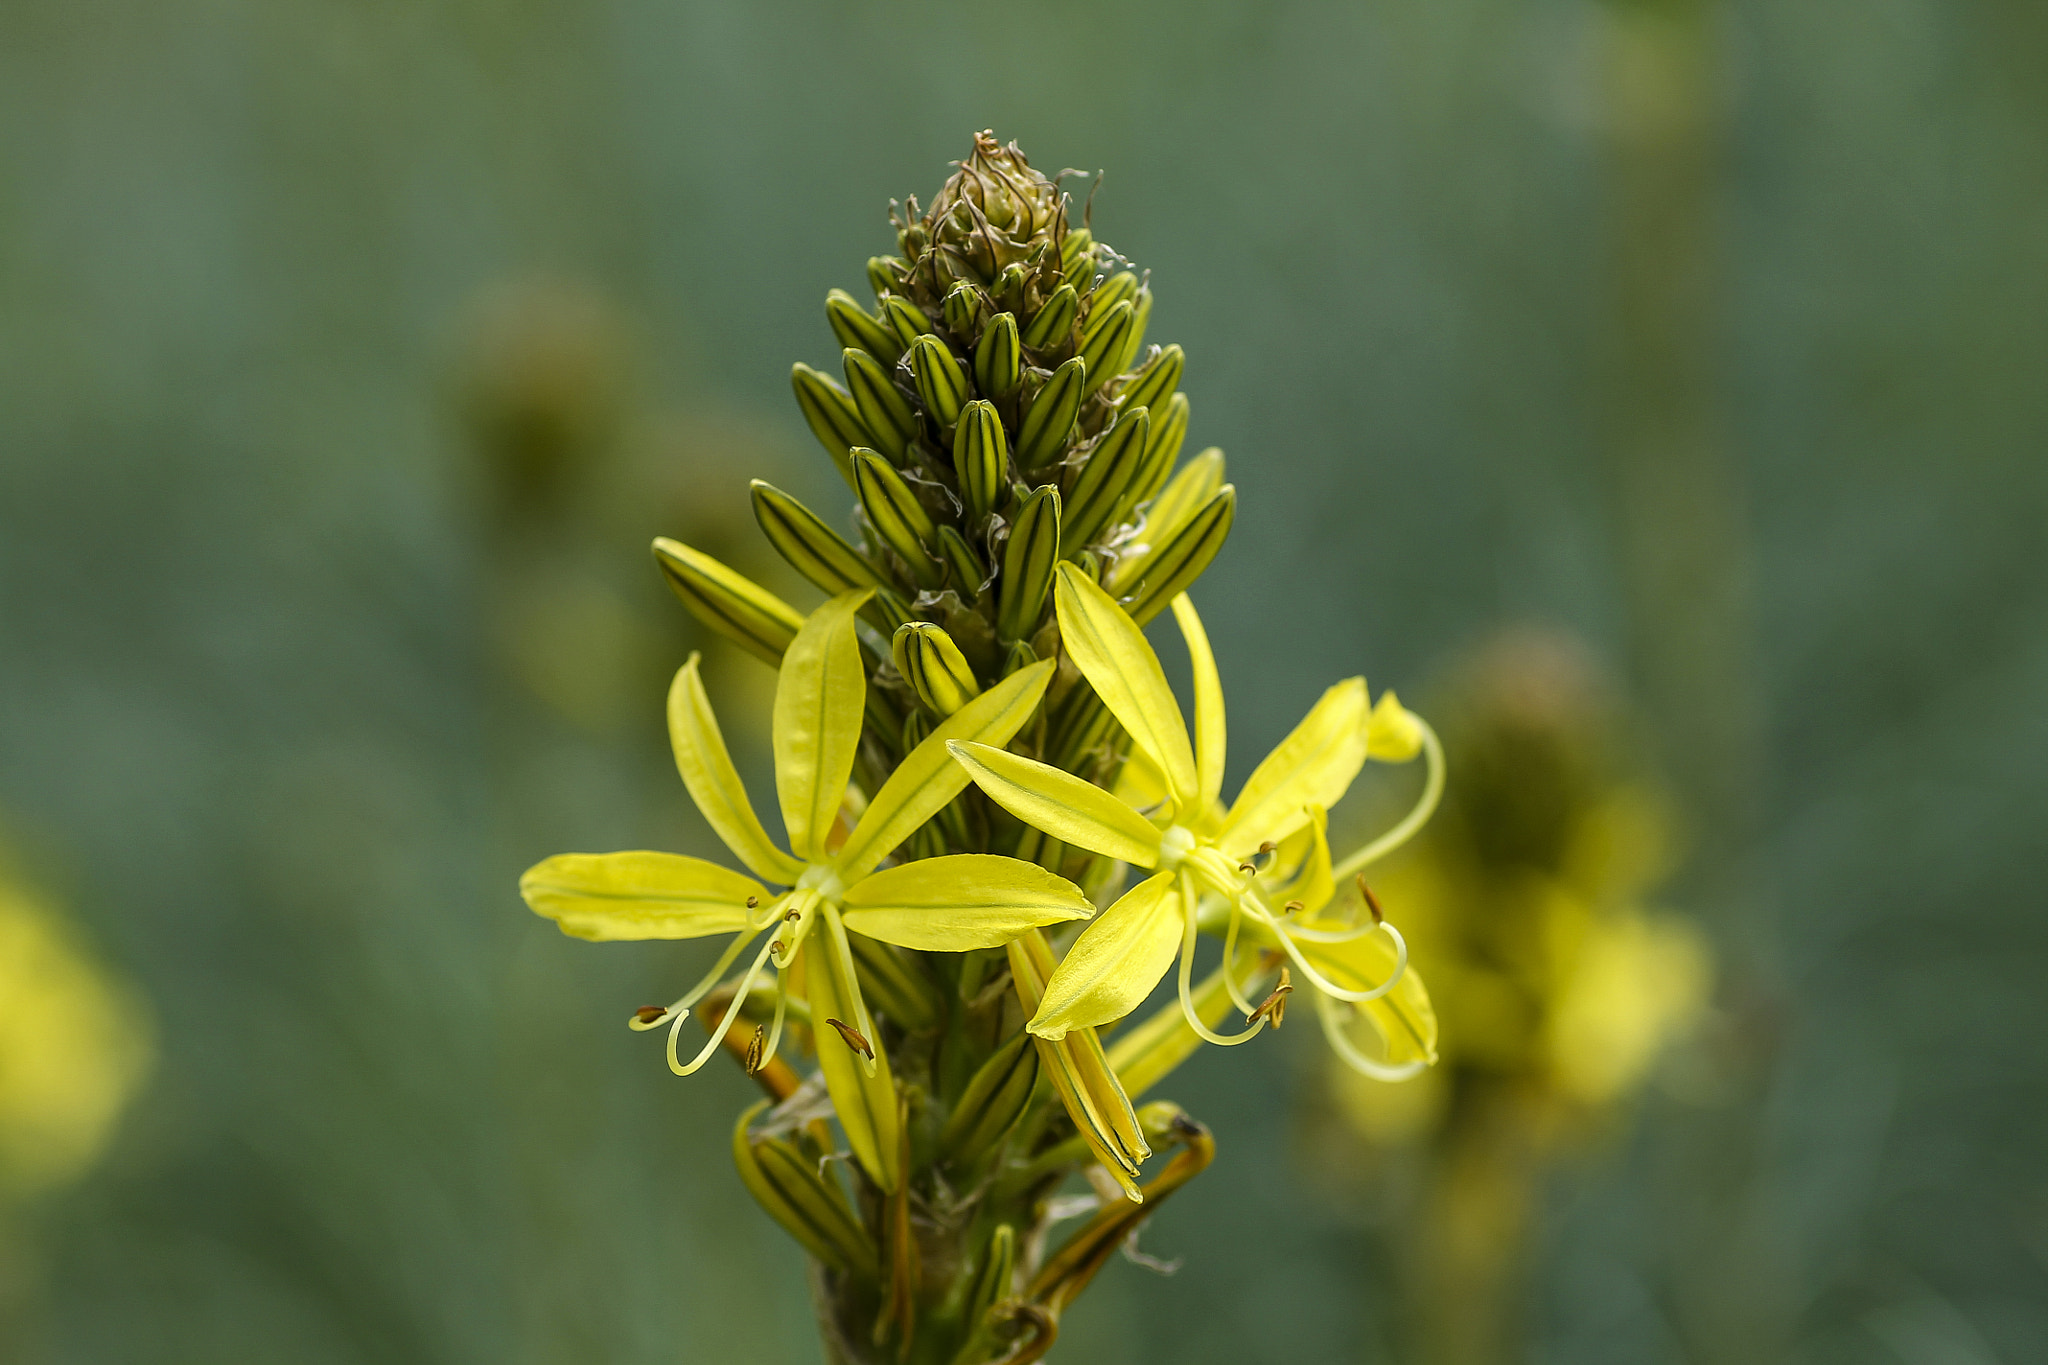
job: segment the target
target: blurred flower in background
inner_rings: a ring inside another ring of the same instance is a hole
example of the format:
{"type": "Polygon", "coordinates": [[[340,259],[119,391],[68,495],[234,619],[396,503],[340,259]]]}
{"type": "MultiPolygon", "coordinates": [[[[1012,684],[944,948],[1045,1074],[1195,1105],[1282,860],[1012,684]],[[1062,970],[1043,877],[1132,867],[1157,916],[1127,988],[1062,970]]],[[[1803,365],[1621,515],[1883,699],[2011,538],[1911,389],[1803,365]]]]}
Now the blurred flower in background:
{"type": "Polygon", "coordinates": [[[1376,879],[1375,894],[1402,919],[1418,956],[1432,963],[1432,992],[1441,1023],[1443,1065],[1404,1085],[1387,1085],[1340,1066],[1324,1067],[1315,1094],[1309,1152],[1326,1180],[1380,1186],[1368,1191],[1418,1254],[1406,1258],[1413,1359],[1435,1365],[1468,1365],[1516,1358],[1517,1300],[1533,1202],[1546,1171],[1611,1131],[1668,1046],[1694,1028],[1706,1007],[1713,972],[1707,946],[1688,918],[1654,905],[1656,887],[1673,865],[1671,821],[1658,791],[1629,770],[1626,725],[1578,646],[1560,635],[1520,628],[1483,645],[1435,701],[1453,778],[1433,826],[1376,879]],[[1377,1159],[1357,1160],[1360,1143],[1377,1159]]]}
{"type": "Polygon", "coordinates": [[[0,858],[0,1327],[15,1315],[18,1301],[31,1287],[34,1263],[26,1243],[25,1217],[37,1199],[77,1180],[101,1158],[121,1115],[149,1071],[153,1050],[149,1009],[97,960],[55,904],[25,884],[0,858]]]}

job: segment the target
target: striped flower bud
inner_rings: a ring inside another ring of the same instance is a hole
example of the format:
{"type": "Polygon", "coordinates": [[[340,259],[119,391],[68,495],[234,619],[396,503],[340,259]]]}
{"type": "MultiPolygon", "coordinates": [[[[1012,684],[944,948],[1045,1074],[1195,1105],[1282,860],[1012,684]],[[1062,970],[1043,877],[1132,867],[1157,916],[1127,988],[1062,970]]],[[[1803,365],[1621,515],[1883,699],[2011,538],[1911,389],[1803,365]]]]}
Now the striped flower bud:
{"type": "Polygon", "coordinates": [[[770,543],[795,570],[829,596],[860,588],[886,588],[887,581],[870,561],[814,513],[796,499],[765,481],[753,480],[750,487],[755,518],[770,543]]]}
{"type": "Polygon", "coordinates": [[[926,708],[941,719],[950,716],[982,692],[980,686],[959,648],[940,626],[915,620],[900,627],[892,638],[892,656],[895,666],[926,708]]]}
{"type": "Polygon", "coordinates": [[[850,485],[852,469],[848,452],[854,447],[873,445],[874,438],[862,420],[850,394],[833,380],[808,366],[798,363],[792,369],[792,383],[796,398],[808,426],[850,485]]]}
{"type": "Polygon", "coordinates": [[[1185,439],[1190,415],[1190,405],[1185,393],[1176,393],[1155,417],[1148,442],[1144,467],[1134,487],[1135,503],[1141,503],[1155,496],[1171,477],[1173,466],[1185,439]]]}
{"type": "Polygon", "coordinates": [[[866,268],[867,279],[878,301],[888,293],[901,292],[908,272],[907,263],[897,256],[876,256],[869,258],[866,268]]]}
{"type": "Polygon", "coordinates": [[[1134,325],[1134,311],[1129,301],[1118,301],[1105,311],[1092,311],[1083,333],[1079,356],[1087,365],[1088,380],[1085,391],[1090,394],[1119,372],[1116,367],[1124,352],[1134,325]]]}
{"type": "Polygon", "coordinates": [[[1022,362],[1020,338],[1014,314],[1005,312],[997,314],[983,331],[975,349],[974,368],[976,386],[984,396],[994,399],[1005,399],[1017,390],[1022,378],[1022,362]]]}
{"type": "Polygon", "coordinates": [[[843,290],[833,289],[828,294],[826,304],[827,318],[833,332],[842,347],[864,350],[877,357],[885,364],[893,364],[901,353],[902,345],[891,331],[864,310],[852,296],[843,290]]]}
{"type": "Polygon", "coordinates": [[[1160,351],[1148,360],[1144,367],[1128,378],[1122,393],[1123,404],[1127,407],[1163,408],[1168,399],[1177,391],[1184,368],[1184,351],[1176,343],[1160,351]]]}
{"type": "Polygon", "coordinates": [[[1028,1033],[1021,1031],[996,1052],[975,1072],[954,1106],[940,1137],[940,1148],[946,1159],[964,1168],[974,1166],[1007,1136],[1029,1101],[1039,1076],[1038,1054],[1028,1033]]]}
{"type": "Polygon", "coordinates": [[[1039,488],[1026,498],[1011,531],[1004,558],[997,623],[997,634],[1004,640],[1027,639],[1038,626],[1059,559],[1060,537],[1060,497],[1056,487],[1049,485],[1039,488]]]}
{"type": "Polygon", "coordinates": [[[894,467],[872,450],[857,449],[853,452],[856,493],[869,524],[883,543],[903,561],[920,586],[935,589],[943,583],[943,568],[929,552],[936,539],[936,527],[914,492],[894,467]]]}
{"type": "Polygon", "coordinates": [[[900,461],[918,432],[917,416],[909,401],[895,386],[886,370],[865,350],[849,348],[843,353],[847,386],[861,421],[874,438],[873,448],[880,451],[890,459],[900,461]]]}
{"type": "Polygon", "coordinates": [[[665,580],[698,621],[773,665],[778,665],[805,618],[786,602],[709,556],[668,538],[656,538],[652,548],[665,580]]]}
{"type": "Polygon", "coordinates": [[[879,1275],[878,1253],[836,1185],[817,1174],[816,1165],[785,1140],[774,1138],[753,1139],[749,1126],[767,1105],[765,1099],[742,1113],[732,1135],[732,1156],[744,1184],[764,1210],[809,1252],[828,1267],[872,1280],[879,1275]]]}
{"type": "Polygon", "coordinates": [[[1076,357],[1061,365],[1040,391],[1024,417],[1016,446],[1016,460],[1021,469],[1028,471],[1045,464],[1062,451],[1073,429],[1088,382],[1088,367],[1084,358],[1076,357]]]}
{"type": "Polygon", "coordinates": [[[882,315],[898,342],[900,348],[906,348],[920,336],[931,334],[931,323],[922,310],[901,295],[892,294],[881,301],[882,315]]]}
{"type": "Polygon", "coordinates": [[[988,579],[987,570],[980,557],[959,531],[953,525],[941,523],[937,528],[937,546],[941,560],[945,563],[953,579],[953,585],[967,602],[972,602],[988,579]]]}
{"type": "Polygon", "coordinates": [[[954,431],[953,458],[960,494],[967,510],[966,524],[971,528],[981,527],[992,512],[1007,482],[1009,461],[1005,429],[993,405],[983,399],[966,404],[954,431]]]}
{"type": "Polygon", "coordinates": [[[1022,333],[1023,345],[1032,350],[1066,349],[1079,311],[1078,294],[1071,285],[1062,285],[1040,308],[1022,333]]]}
{"type": "Polygon", "coordinates": [[[942,303],[942,316],[949,331],[959,338],[972,338],[983,307],[981,292],[971,285],[963,283],[955,286],[945,297],[942,303]]]}
{"type": "Polygon", "coordinates": [[[1125,610],[1141,626],[1157,615],[1204,572],[1224,543],[1234,519],[1235,489],[1226,483],[1165,544],[1157,545],[1139,564],[1131,577],[1137,591],[1125,610]]]}
{"type": "Polygon", "coordinates": [[[1062,537],[1068,558],[1076,555],[1133,504],[1132,485],[1144,464],[1150,425],[1148,409],[1139,407],[1123,411],[1094,447],[1065,504],[1062,537]]]}
{"type": "Polygon", "coordinates": [[[909,346],[907,354],[920,399],[926,411],[940,427],[950,427],[956,422],[967,395],[967,378],[945,343],[934,334],[924,334],[909,346]]]}

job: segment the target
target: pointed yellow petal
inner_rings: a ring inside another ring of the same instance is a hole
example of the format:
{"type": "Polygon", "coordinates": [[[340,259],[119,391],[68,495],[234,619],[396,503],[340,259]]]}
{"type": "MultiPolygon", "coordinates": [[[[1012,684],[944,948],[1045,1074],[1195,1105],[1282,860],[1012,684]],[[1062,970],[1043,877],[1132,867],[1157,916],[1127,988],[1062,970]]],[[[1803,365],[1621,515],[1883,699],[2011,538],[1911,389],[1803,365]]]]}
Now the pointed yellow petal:
{"type": "Polygon", "coordinates": [[[1063,645],[1113,715],[1161,768],[1177,801],[1187,805],[1197,792],[1194,758],[1183,718],[1156,657],[1139,628],[1108,593],[1070,564],[1059,565],[1055,604],[1063,645]]]}
{"type": "Polygon", "coordinates": [[[899,1175],[899,1117],[895,1089],[880,1037],[870,1034],[867,1039],[875,1051],[875,1073],[870,1077],[850,1045],[826,1020],[835,1019],[851,1024],[858,1014],[852,984],[843,979],[823,933],[807,935],[797,958],[801,988],[810,1011],[817,1055],[834,1109],[856,1159],[884,1192],[894,1191],[899,1175]]]}
{"type": "Polygon", "coordinates": [[[1294,731],[1275,748],[1247,780],[1218,835],[1219,846],[1232,856],[1247,856],[1267,840],[1277,842],[1302,827],[1308,818],[1302,808],[1311,804],[1327,808],[1335,804],[1362,768],[1365,756],[1366,687],[1362,678],[1351,678],[1330,687],[1294,731]]]}
{"type": "Polygon", "coordinates": [[[1036,1035],[1058,1040],[1070,1029],[1105,1024],[1124,1017],[1151,993],[1175,958],[1183,938],[1183,915],[1173,872],[1161,872],[1138,885],[1113,904],[1080,934],[1048,981],[1041,1004],[1027,1026],[1036,1035]]]}
{"type": "Polygon", "coordinates": [[[839,853],[835,864],[842,880],[850,885],[862,878],[953,799],[967,785],[967,776],[946,749],[949,742],[968,741],[1006,744],[1031,717],[1051,677],[1054,662],[1046,660],[1014,672],[945,719],[903,761],[874,796],[839,853]]]}
{"type": "Polygon", "coordinates": [[[1112,790],[1117,798],[1139,812],[1162,811],[1170,799],[1163,773],[1143,750],[1134,748],[1127,757],[1112,790]]]}
{"type": "Polygon", "coordinates": [[[954,743],[950,751],[985,794],[1015,816],[1047,834],[1094,852],[1142,867],[1156,866],[1161,832],[1112,794],[1056,768],[985,745],[954,743]]]}
{"type": "MultiPolygon", "coordinates": [[[[1394,989],[1386,995],[1358,1006],[1385,1045],[1385,1062],[1392,1066],[1418,1061],[1434,1064],[1437,1059],[1438,1025],[1422,976],[1411,962],[1394,989]]],[[[1383,984],[1396,968],[1397,952],[1389,938],[1381,932],[1342,943],[1326,944],[1298,941],[1300,950],[1332,984],[1347,990],[1365,991],[1383,984]]]]}
{"type": "Polygon", "coordinates": [[[1193,677],[1195,705],[1194,745],[1198,784],[1197,809],[1206,811],[1218,800],[1223,779],[1227,744],[1223,693],[1208,637],[1189,597],[1183,592],[1172,601],[1172,608],[1189,650],[1193,677]]]}
{"type": "Polygon", "coordinates": [[[1313,805],[1308,808],[1309,823],[1302,833],[1308,840],[1307,852],[1296,875],[1273,895],[1280,903],[1299,902],[1307,914],[1313,915],[1326,906],[1335,892],[1331,856],[1327,839],[1327,816],[1322,807],[1313,805]]]}
{"type": "Polygon", "coordinates": [[[1001,946],[1026,929],[1090,916],[1094,908],[1077,886],[1043,868],[1011,858],[982,854],[962,854],[920,860],[872,874],[848,890],[843,899],[843,921],[849,930],[907,948],[941,952],[959,952],[1001,946]]]}
{"type": "Polygon", "coordinates": [[[1392,763],[1404,763],[1413,759],[1422,749],[1421,731],[1414,716],[1402,707],[1392,689],[1387,689],[1370,712],[1368,735],[1368,754],[1373,760],[1392,763]]]}
{"type": "Polygon", "coordinates": [[[671,741],[678,770],[695,804],[724,843],[743,864],[765,880],[793,885],[802,874],[803,865],[772,844],[752,807],[728,753],[699,675],[699,656],[694,653],[676,676],[668,695],[668,717],[671,741]]]}
{"type": "Polygon", "coordinates": [[[854,624],[856,611],[870,598],[872,590],[859,590],[838,595],[812,613],[785,653],[779,673],[773,712],[773,742],[778,796],[792,851],[800,860],[823,861],[825,842],[843,801],[859,741],[866,684],[854,624]]]}
{"type": "Polygon", "coordinates": [[[747,926],[747,899],[766,897],[766,890],[751,878],[704,860],[661,852],[630,851],[607,854],[566,854],[553,856],[527,870],[520,879],[520,894],[536,913],[554,919],[565,934],[595,941],[689,938],[738,931],[747,926]]]}

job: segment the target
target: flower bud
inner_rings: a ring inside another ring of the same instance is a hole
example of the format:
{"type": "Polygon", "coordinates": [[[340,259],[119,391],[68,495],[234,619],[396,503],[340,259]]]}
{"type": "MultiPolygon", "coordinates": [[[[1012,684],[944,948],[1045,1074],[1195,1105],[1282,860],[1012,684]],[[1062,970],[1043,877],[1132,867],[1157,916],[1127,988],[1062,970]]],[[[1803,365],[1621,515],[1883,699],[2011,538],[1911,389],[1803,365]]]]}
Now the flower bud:
{"type": "Polygon", "coordinates": [[[798,404],[811,430],[850,485],[851,475],[850,448],[873,444],[874,438],[862,420],[849,393],[828,377],[801,363],[793,367],[792,382],[798,404]]]}
{"type": "Polygon", "coordinates": [[[915,494],[896,469],[872,450],[854,450],[856,492],[868,522],[880,540],[906,564],[921,587],[936,588],[943,583],[943,567],[933,558],[928,547],[935,543],[937,528],[915,494]]]}
{"type": "Polygon", "coordinates": [[[750,484],[755,517],[767,539],[793,568],[822,591],[833,596],[853,589],[885,587],[886,582],[877,569],[855,548],[814,513],[790,495],[759,479],[750,484]]]}
{"type": "Polygon", "coordinates": [[[1060,535],[1060,498],[1056,487],[1049,485],[1039,488],[1026,498],[1011,531],[1004,558],[997,623],[998,636],[1007,641],[1027,638],[1036,627],[1043,610],[1059,559],[1060,535]]]}
{"type": "Polygon", "coordinates": [[[979,555],[954,526],[942,523],[937,526],[938,555],[946,565],[963,600],[971,603],[988,580],[988,572],[979,555]]]}
{"type": "Polygon", "coordinates": [[[804,621],[803,616],[781,599],[711,557],[678,542],[658,537],[653,544],[654,555],[668,585],[701,623],[777,667],[804,621]]]}
{"type": "Polygon", "coordinates": [[[926,708],[942,719],[950,716],[981,693],[981,687],[960,650],[943,628],[928,622],[910,621],[897,630],[892,640],[892,656],[895,666],[926,708]]]}
{"type": "Polygon", "coordinates": [[[983,307],[980,291],[970,284],[962,283],[954,286],[942,301],[942,316],[949,331],[959,338],[972,338],[983,307]]]}
{"type": "Polygon", "coordinates": [[[1028,1033],[1020,1031],[978,1068],[958,1100],[940,1136],[940,1148],[948,1160],[966,1169],[975,1165],[1007,1137],[1030,1100],[1038,1078],[1039,1060],[1028,1033]]]}
{"type": "Polygon", "coordinates": [[[960,494],[967,510],[966,526],[979,527],[992,512],[1007,480],[1008,460],[1007,439],[1001,419],[992,404],[982,399],[966,404],[954,431],[953,456],[960,494]]]}
{"type": "Polygon", "coordinates": [[[900,346],[907,348],[918,336],[930,334],[932,330],[930,321],[919,307],[901,295],[893,294],[882,300],[881,310],[883,317],[893,332],[900,346]]]}
{"type": "Polygon", "coordinates": [[[875,256],[868,259],[866,270],[867,278],[878,301],[885,295],[902,291],[908,271],[907,263],[897,256],[875,256]]]}
{"type": "Polygon", "coordinates": [[[1062,285],[1039,309],[1025,328],[1022,337],[1023,344],[1033,351],[1064,350],[1070,344],[1073,327],[1079,311],[1078,294],[1071,285],[1062,285]]]}
{"type": "Polygon", "coordinates": [[[886,370],[867,351],[849,347],[843,354],[848,389],[862,423],[874,439],[874,447],[892,460],[900,460],[918,433],[918,418],[909,401],[895,386],[886,370]]]}
{"type": "Polygon", "coordinates": [[[985,397],[1002,400],[1015,392],[1022,378],[1020,339],[1014,315],[1006,312],[997,314],[983,331],[975,350],[974,367],[976,386],[985,397]]]}
{"type": "Polygon", "coordinates": [[[1147,446],[1144,466],[1133,485],[1133,506],[1154,498],[1171,476],[1174,463],[1184,442],[1190,416],[1189,401],[1184,393],[1175,393],[1162,411],[1155,410],[1155,416],[1147,446]]]}
{"type": "Polygon", "coordinates": [[[1040,391],[1023,419],[1016,447],[1016,459],[1020,468],[1029,471],[1046,463],[1062,451],[1073,429],[1088,382],[1088,365],[1081,356],[1063,363],[1040,391]]]}
{"type": "Polygon", "coordinates": [[[1227,483],[1165,543],[1154,547],[1131,575],[1137,592],[1126,608],[1133,621],[1145,625],[1200,576],[1221,548],[1234,520],[1235,490],[1227,483]]]}
{"type": "Polygon", "coordinates": [[[907,354],[919,395],[928,414],[941,427],[951,426],[958,418],[967,394],[966,376],[948,348],[936,335],[924,334],[910,345],[907,354]]]}
{"type": "Polygon", "coordinates": [[[1079,356],[1087,365],[1088,380],[1085,391],[1090,394],[1118,373],[1117,363],[1122,357],[1134,325],[1134,311],[1129,301],[1118,301],[1106,310],[1092,309],[1088,323],[1084,326],[1079,356]]]}
{"type": "Polygon", "coordinates": [[[1092,541],[1099,532],[1129,506],[1131,487],[1144,462],[1150,428],[1149,411],[1143,406],[1122,410],[1112,427],[1098,441],[1066,501],[1062,528],[1065,551],[1070,559],[1092,541]]]}
{"type": "Polygon", "coordinates": [[[1184,368],[1184,351],[1176,343],[1158,352],[1126,382],[1120,398],[1125,407],[1163,408],[1178,388],[1184,368]]]}
{"type": "Polygon", "coordinates": [[[860,349],[878,357],[886,364],[893,364],[901,352],[902,346],[893,333],[865,311],[851,295],[835,288],[828,293],[826,304],[828,323],[842,347],[860,349]]]}
{"type": "Polygon", "coordinates": [[[749,1126],[768,1104],[763,1100],[742,1113],[732,1136],[732,1155],[743,1182],[762,1208],[819,1261],[839,1271],[873,1279],[879,1275],[878,1255],[837,1187],[816,1174],[815,1165],[782,1139],[752,1139],[749,1126]]]}

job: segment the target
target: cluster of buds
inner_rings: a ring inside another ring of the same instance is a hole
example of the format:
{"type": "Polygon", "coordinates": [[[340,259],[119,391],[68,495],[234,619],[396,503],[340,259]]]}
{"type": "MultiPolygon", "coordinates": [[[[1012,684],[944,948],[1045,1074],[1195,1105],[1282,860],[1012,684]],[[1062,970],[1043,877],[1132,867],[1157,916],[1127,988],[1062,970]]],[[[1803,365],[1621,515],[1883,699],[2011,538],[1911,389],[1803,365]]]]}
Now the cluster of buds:
{"type": "Polygon", "coordinates": [[[1402,940],[1364,891],[1361,869],[1420,827],[1442,787],[1441,753],[1429,728],[1388,693],[1370,706],[1362,678],[1336,684],[1225,806],[1223,698],[1206,636],[1187,592],[1228,536],[1236,501],[1217,450],[1179,461],[1189,421],[1181,347],[1147,345],[1148,282],[1072,218],[1069,196],[985,133],[930,206],[895,210],[899,254],[869,261],[874,309],[837,290],[826,301],[846,384],[798,364],[796,400],[857,502],[852,539],[783,490],[755,481],[752,504],[767,540],[827,601],[806,614],[700,551],[661,539],[654,552],[670,584],[698,619],[777,668],[772,740],[784,842],[770,838],[736,773],[692,657],[670,689],[669,725],[680,774],[706,820],[747,872],[667,853],[560,854],[522,879],[526,901],[571,934],[600,940],[732,935],[706,976],[671,1004],[637,1010],[632,1027],[667,1030],[670,1067],[688,1075],[724,1049],[768,1094],[734,1129],[734,1156],[748,1189],[810,1254],[828,1352],[835,1361],[1030,1362],[1052,1346],[1061,1313],[1158,1204],[1212,1159],[1210,1133],[1170,1103],[1135,1102],[1205,1041],[1237,1045],[1281,1024],[1296,981],[1312,988],[1329,1039],[1354,1066],[1398,1078],[1434,1061],[1435,1019],[1402,940]],[[1347,858],[1332,859],[1324,817],[1370,758],[1399,762],[1429,757],[1422,799],[1400,826],[1347,858]],[[1192,736],[1141,627],[1171,607],[1195,666],[1192,736]],[[1079,1174],[1095,1188],[1093,1217],[1053,1248],[1060,1187],[1079,1174]],[[1179,963],[1177,999],[1105,1041],[1179,963]],[[1196,943],[1204,932],[1222,943],[1221,960],[1195,981],[1196,943]],[[686,1059],[679,1035],[694,1016],[711,1035],[686,1059]],[[790,1050],[816,1058],[808,1081],[781,1057],[790,1050]],[[1234,1006],[1244,1027],[1216,1031],[1234,1006]]]}

